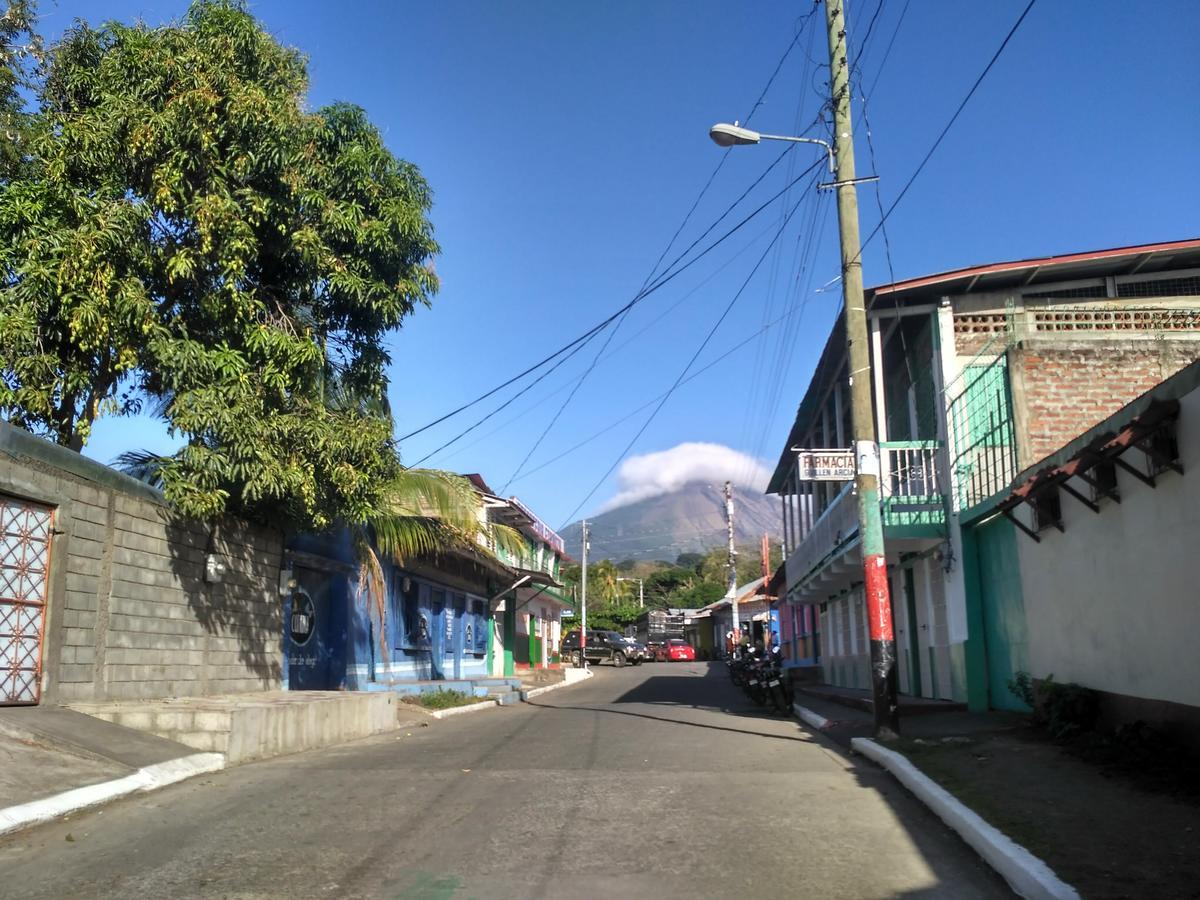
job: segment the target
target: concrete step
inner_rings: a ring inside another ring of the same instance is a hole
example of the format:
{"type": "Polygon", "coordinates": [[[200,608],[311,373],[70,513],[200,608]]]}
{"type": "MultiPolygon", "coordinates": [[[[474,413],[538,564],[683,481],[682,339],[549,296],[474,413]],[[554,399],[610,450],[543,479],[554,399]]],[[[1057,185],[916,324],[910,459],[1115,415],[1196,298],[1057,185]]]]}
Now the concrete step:
{"type": "Polygon", "coordinates": [[[224,752],[230,764],[326,746],[390,730],[396,726],[399,702],[392,694],[356,692],[296,692],[269,692],[218,697],[184,698],[105,704],[71,704],[74,709],[103,720],[153,734],[198,750],[224,752]]]}

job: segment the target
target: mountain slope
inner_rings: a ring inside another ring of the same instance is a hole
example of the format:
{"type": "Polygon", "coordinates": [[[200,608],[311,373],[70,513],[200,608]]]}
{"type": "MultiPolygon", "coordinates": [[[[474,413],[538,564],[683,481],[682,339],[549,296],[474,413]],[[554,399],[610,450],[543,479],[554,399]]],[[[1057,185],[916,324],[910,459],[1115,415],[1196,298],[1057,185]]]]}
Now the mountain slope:
{"type": "MultiPolygon", "coordinates": [[[[590,542],[589,559],[626,559],[674,561],[681,553],[704,552],[727,543],[723,490],[710,484],[692,483],[674,492],[653,497],[611,510],[589,520],[590,542]]],[[[781,530],[781,514],[776,497],[734,488],[735,540],[740,544],[757,543],[765,532],[775,541],[781,530]]],[[[568,553],[577,560],[581,558],[581,526],[577,521],[562,531],[568,553]]]]}

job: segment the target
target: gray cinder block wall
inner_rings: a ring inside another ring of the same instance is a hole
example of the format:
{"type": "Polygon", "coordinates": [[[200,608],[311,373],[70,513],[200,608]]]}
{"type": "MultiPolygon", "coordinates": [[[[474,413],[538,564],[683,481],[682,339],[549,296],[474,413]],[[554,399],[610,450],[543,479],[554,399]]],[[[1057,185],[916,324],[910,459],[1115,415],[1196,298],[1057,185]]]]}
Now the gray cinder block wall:
{"type": "Polygon", "coordinates": [[[280,687],[281,603],[277,592],[283,540],[278,532],[229,518],[216,524],[194,522],[172,514],[154,489],[109,468],[0,422],[0,493],[50,506],[55,510],[43,650],[42,703],[196,696],[276,689],[280,687]],[[205,557],[212,552],[227,568],[220,583],[205,581],[205,557]]]}

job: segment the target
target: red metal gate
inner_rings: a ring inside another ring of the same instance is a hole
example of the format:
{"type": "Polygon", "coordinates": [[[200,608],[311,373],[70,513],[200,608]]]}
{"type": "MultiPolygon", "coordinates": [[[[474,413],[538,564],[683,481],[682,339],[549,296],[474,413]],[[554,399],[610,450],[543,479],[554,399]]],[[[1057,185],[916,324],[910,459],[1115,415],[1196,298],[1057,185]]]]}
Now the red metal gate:
{"type": "Polygon", "coordinates": [[[0,705],[37,704],[40,698],[42,651],[53,517],[53,509],[0,494],[0,705]]]}

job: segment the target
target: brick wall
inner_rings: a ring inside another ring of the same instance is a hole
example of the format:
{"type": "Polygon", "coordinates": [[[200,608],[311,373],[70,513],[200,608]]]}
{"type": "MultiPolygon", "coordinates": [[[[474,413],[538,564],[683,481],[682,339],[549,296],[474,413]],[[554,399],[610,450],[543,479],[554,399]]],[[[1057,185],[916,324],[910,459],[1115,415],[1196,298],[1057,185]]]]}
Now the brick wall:
{"type": "Polygon", "coordinates": [[[1075,341],[1030,339],[1010,349],[1009,364],[1020,456],[1019,469],[1032,465],[1096,425],[1135,398],[1200,357],[1200,340],[1185,339],[1120,341],[1098,340],[1075,341]]]}
{"type": "Polygon", "coordinates": [[[211,526],[175,517],[151,489],[101,465],[0,423],[0,492],[55,507],[55,516],[43,657],[43,701],[68,703],[75,700],[130,699],[233,693],[280,687],[281,606],[277,590],[282,551],[280,534],[231,519],[211,526]],[[212,552],[228,566],[221,584],[204,579],[206,552],[212,552]]]}

